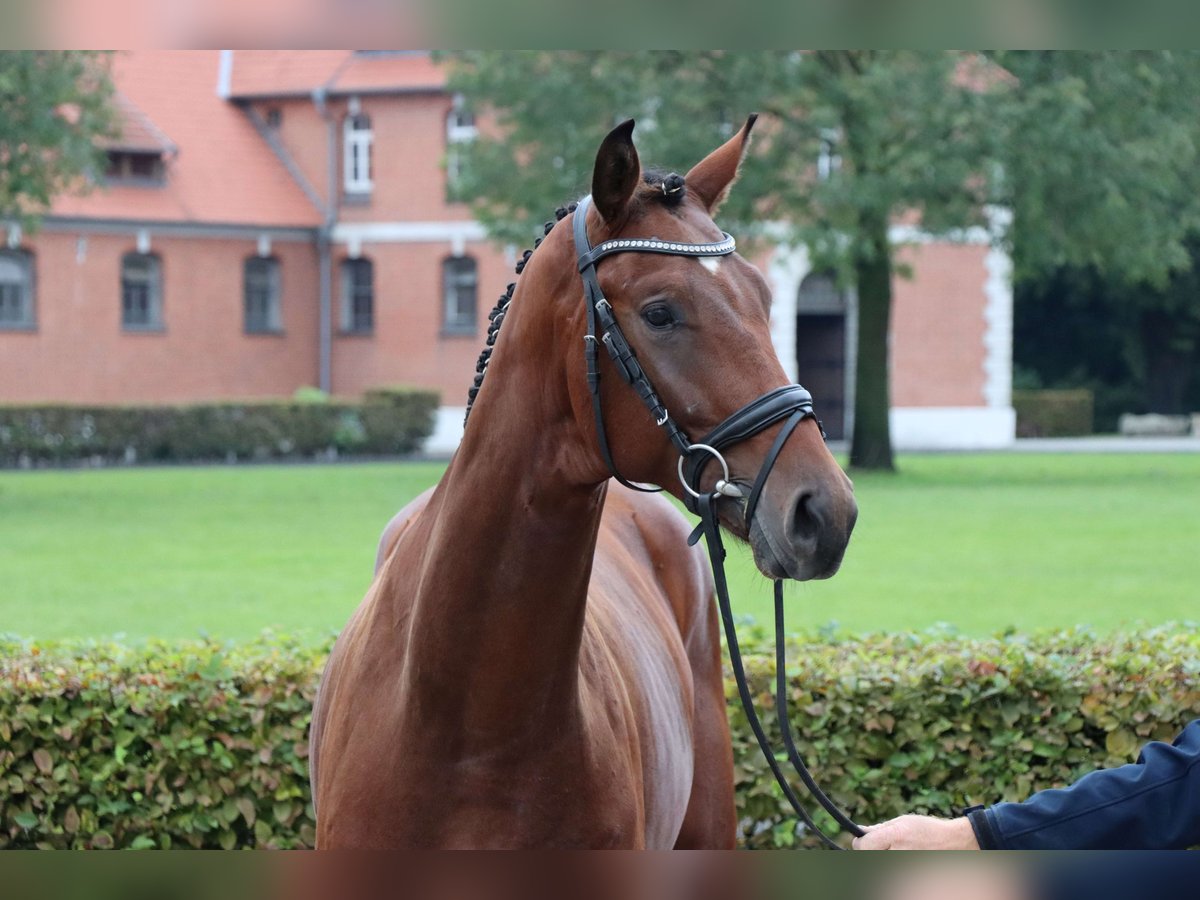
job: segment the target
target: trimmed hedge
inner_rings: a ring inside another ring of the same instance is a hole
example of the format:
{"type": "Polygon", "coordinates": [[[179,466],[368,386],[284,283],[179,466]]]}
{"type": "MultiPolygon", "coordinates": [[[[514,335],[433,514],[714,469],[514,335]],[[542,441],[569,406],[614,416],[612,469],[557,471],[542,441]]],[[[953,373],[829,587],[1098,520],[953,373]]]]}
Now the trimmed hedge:
{"type": "MultiPolygon", "coordinates": [[[[949,816],[973,804],[1023,799],[1036,790],[1068,784],[1092,769],[1129,763],[1148,740],[1170,740],[1200,713],[1200,637],[1194,624],[1149,630],[1139,635],[1101,638],[1085,630],[975,641],[949,635],[898,635],[828,643],[804,642],[789,649],[792,714],[799,745],[822,787],[859,822],[879,822],[910,811],[949,816]]],[[[770,774],[758,753],[731,688],[726,687],[735,737],[737,787],[747,847],[793,846],[795,830],[785,814],[785,803],[768,785],[770,774]]],[[[749,664],[761,689],[760,705],[769,703],[774,658],[764,649],[749,664]]]]}
{"type": "Polygon", "coordinates": [[[1022,437],[1053,437],[1084,436],[1094,434],[1094,393],[1089,389],[1062,389],[1058,390],[1014,390],[1011,396],[1017,419],[1017,436],[1022,437]]]}
{"type": "MultiPolygon", "coordinates": [[[[103,643],[40,645],[0,641],[0,848],[135,847],[294,847],[311,845],[315,835],[307,784],[306,740],[312,697],[327,648],[266,638],[238,647],[211,643],[153,644],[137,649],[103,643]]],[[[1093,768],[1129,762],[1148,739],[1169,739],[1200,712],[1200,639],[1193,629],[1160,629],[1129,638],[1099,638],[1084,632],[975,640],[936,634],[829,640],[807,637],[792,645],[792,699],[799,741],[824,788],[861,821],[877,821],[912,810],[947,814],[970,803],[1023,798],[1035,789],[1067,783],[1093,768]]],[[[728,688],[742,836],[745,847],[812,845],[799,835],[748,732],[731,684],[728,688]]],[[[750,638],[747,663],[765,705],[774,672],[766,642],[750,638]]]]}
{"type": "Polygon", "coordinates": [[[182,462],[300,458],[337,454],[389,455],[413,452],[432,431],[438,396],[433,392],[395,389],[369,392],[361,403],[295,401],[205,404],[167,407],[84,407],[55,405],[0,407],[0,466],[60,465],[81,462],[182,462]]]}

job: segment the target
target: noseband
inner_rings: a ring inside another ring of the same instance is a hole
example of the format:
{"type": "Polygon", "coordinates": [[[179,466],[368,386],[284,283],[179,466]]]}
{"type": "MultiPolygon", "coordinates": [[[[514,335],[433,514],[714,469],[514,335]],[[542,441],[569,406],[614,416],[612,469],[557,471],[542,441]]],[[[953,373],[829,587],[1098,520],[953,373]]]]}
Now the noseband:
{"type": "MultiPolygon", "coordinates": [[[[621,329],[597,279],[596,264],[605,257],[630,251],[702,259],[724,257],[736,252],[735,239],[722,231],[722,240],[710,243],[688,243],[650,238],[618,238],[592,246],[587,235],[586,216],[592,200],[588,196],[579,203],[573,218],[574,243],[583,285],[588,330],[584,336],[587,376],[600,452],[612,476],[628,488],[648,493],[663,490],[631,483],[620,474],[611,455],[602,412],[598,350],[602,343],[622,379],[632,387],[680,454],[678,469],[687,507],[701,519],[688,541],[693,546],[704,535],[708,549],[733,672],[748,721],[772,773],[800,820],[830,848],[842,849],[816,826],[784,777],[756,712],[743,668],[724,568],[725,555],[717,514],[717,502],[722,498],[745,499],[744,522],[749,532],[761,492],[780,452],[795,428],[806,418],[816,418],[811,394],[798,384],[776,387],[732,414],[694,444],[666,408],[621,329]],[[754,436],[779,422],[784,422],[747,495],[733,480],[722,451],[754,436]],[[711,491],[701,491],[700,483],[708,463],[715,460],[722,470],[711,491]]],[[[776,709],[787,756],[808,790],[839,825],[858,837],[864,832],[818,788],[794,744],[787,710],[782,581],[775,581],[776,653],[777,660],[776,709]]]]}

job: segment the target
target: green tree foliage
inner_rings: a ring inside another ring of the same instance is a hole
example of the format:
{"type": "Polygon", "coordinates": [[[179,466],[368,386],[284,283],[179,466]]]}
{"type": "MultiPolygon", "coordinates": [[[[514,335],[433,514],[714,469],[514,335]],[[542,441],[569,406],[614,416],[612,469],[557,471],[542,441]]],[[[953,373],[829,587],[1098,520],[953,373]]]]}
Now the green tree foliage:
{"type": "Polygon", "coordinates": [[[1120,411],[1183,413],[1200,407],[1200,286],[1196,267],[1200,248],[1200,53],[1155,51],[1056,52],[1004,53],[997,58],[1018,80],[1008,111],[1010,139],[1004,156],[1008,173],[1002,195],[1015,214],[1013,241],[1016,276],[1015,360],[1043,384],[1096,389],[1099,426],[1112,428],[1120,411]]]}
{"type": "Polygon", "coordinates": [[[586,191],[596,147],[612,123],[630,115],[639,119],[637,138],[642,158],[686,168],[727,137],[752,110],[770,115],[722,217],[745,235],[760,232],[765,221],[784,226],[770,235],[774,242],[808,245],[818,266],[836,271],[845,283],[856,284],[859,300],[859,344],[852,466],[889,469],[894,467],[889,430],[888,333],[895,259],[887,228],[899,216],[917,212],[925,229],[937,233],[982,222],[988,188],[980,163],[992,157],[1001,134],[992,126],[990,96],[1005,82],[987,76],[988,62],[948,52],[844,51],[816,52],[647,52],[475,52],[456,55],[452,85],[478,107],[495,111],[497,130],[475,143],[461,190],[494,236],[515,242],[529,235],[546,210],[586,191]]]}
{"type": "Polygon", "coordinates": [[[998,196],[1015,214],[1014,245],[1018,279],[1040,277],[1062,266],[1089,267],[1105,279],[1126,284],[1149,284],[1163,289],[1173,272],[1192,267],[1190,240],[1200,229],[1200,53],[1171,51],[1005,52],[994,57],[1015,78],[999,114],[1007,136],[1001,160],[1007,173],[998,196]]]}
{"type": "Polygon", "coordinates": [[[89,176],[102,169],[103,158],[96,139],[112,133],[115,121],[111,108],[112,87],[108,72],[108,55],[87,51],[41,51],[24,50],[0,52],[0,218],[15,218],[28,222],[45,209],[58,194],[84,186],[89,176]]]}
{"type": "MultiPolygon", "coordinates": [[[[1073,309],[1088,308],[1118,331],[1127,375],[1109,391],[1115,404],[1134,387],[1142,396],[1135,406],[1169,412],[1188,402],[1187,372],[1195,368],[1200,295],[1189,288],[1200,224],[1200,53],[1172,51],[1005,52],[988,54],[886,51],[779,52],[779,51],[457,53],[453,86],[477,106],[495,111],[495,127],[472,148],[469,170],[460,187],[492,234],[506,241],[525,242],[550,208],[586,191],[595,149],[606,130],[621,117],[636,116],[642,158],[685,168],[730,134],[749,110],[769,114],[722,219],[744,236],[760,233],[763,222],[786,223],[770,240],[808,245],[816,262],[856,287],[860,305],[853,466],[891,469],[887,333],[896,265],[887,226],[901,216],[918,216],[925,231],[938,236],[983,223],[1014,252],[1019,312],[1024,298],[1042,296],[1062,279],[1099,286],[1071,302],[1073,309]],[[989,206],[1013,212],[1012,229],[985,215],[989,206]]],[[[1051,328],[1048,358],[1018,352],[1018,362],[1089,373],[1085,340],[1051,328]]],[[[1045,379],[1064,386],[1095,386],[1096,376],[1045,379]]]]}

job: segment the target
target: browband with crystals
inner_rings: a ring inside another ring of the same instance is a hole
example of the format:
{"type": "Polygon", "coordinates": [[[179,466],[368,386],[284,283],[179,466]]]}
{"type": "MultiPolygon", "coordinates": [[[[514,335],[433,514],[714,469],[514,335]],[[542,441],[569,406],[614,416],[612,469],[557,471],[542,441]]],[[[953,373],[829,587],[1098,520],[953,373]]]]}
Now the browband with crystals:
{"type": "Polygon", "coordinates": [[[736,249],[735,239],[727,233],[722,232],[722,240],[710,243],[686,243],[666,241],[654,238],[646,239],[615,239],[603,242],[578,257],[578,267],[581,272],[606,256],[615,253],[632,251],[681,256],[706,257],[724,256],[732,254],[736,249]]]}

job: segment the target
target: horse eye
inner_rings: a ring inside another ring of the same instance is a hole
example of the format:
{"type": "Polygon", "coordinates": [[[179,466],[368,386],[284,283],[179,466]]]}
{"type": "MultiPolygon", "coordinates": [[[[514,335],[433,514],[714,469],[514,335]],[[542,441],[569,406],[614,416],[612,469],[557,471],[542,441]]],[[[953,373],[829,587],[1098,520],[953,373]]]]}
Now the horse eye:
{"type": "Polygon", "coordinates": [[[645,321],[654,328],[665,328],[675,323],[675,318],[670,308],[665,305],[658,304],[648,307],[642,311],[642,315],[645,321]]]}

